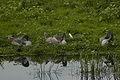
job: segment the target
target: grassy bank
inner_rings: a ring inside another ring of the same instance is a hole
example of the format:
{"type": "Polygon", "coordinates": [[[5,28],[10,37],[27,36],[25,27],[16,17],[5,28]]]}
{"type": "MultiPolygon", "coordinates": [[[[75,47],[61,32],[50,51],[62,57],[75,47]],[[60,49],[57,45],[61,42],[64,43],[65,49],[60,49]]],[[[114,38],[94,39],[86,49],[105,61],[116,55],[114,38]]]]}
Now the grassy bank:
{"type": "Polygon", "coordinates": [[[119,5],[120,5],[119,1],[105,0],[106,1],[102,0],[101,1],[97,0],[73,0],[75,1],[69,0],[40,0],[1,0],[0,3],[0,53],[4,55],[9,54],[18,54],[18,52],[16,52],[16,46],[11,45],[8,41],[6,37],[7,36],[11,34],[16,34],[14,35],[21,34],[27,34],[30,38],[31,42],[32,41],[33,45],[32,47],[24,48],[23,46],[23,51],[19,54],[74,54],[81,54],[87,53],[85,54],[92,53],[108,53],[108,52],[112,53],[114,52],[116,54],[120,52],[119,47],[120,49],[120,36],[119,38],[120,33],[119,26],[120,22],[119,18],[120,14],[120,9],[119,5]],[[67,44],[66,46],[54,45],[49,45],[45,42],[44,37],[44,32],[48,32],[50,35],[61,34],[66,31],[67,35],[67,44]],[[115,34],[116,38],[116,42],[114,46],[110,46],[102,47],[98,41],[99,37],[104,34],[106,30],[112,30],[115,34]],[[78,34],[74,35],[74,39],[70,39],[68,35],[68,34],[69,29],[73,34],[77,32],[77,33],[78,34]]]}

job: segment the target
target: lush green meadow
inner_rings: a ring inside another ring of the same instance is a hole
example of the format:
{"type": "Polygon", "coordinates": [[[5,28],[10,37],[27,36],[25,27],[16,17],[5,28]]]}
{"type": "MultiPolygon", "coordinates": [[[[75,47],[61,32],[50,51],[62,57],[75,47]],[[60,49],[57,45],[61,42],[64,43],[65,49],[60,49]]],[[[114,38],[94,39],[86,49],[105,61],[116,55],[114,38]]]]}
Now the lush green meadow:
{"type": "Polygon", "coordinates": [[[119,38],[120,32],[120,5],[120,1],[114,0],[1,0],[0,3],[0,54],[3,55],[12,55],[19,54],[28,55],[49,54],[55,54],[59,55],[63,54],[72,55],[88,54],[92,54],[96,55],[100,53],[104,55],[105,54],[114,54],[118,55],[120,51],[120,36],[119,38]],[[32,42],[33,45],[30,47],[24,47],[22,48],[22,52],[17,52],[16,50],[16,46],[12,45],[8,42],[7,37],[7,36],[11,34],[18,35],[27,34],[32,42]],[[44,32],[46,32],[50,34],[50,35],[61,34],[65,32],[66,32],[67,36],[67,40],[66,38],[67,43],[65,46],[59,45],[50,45],[45,42],[44,36],[44,32]],[[116,38],[116,42],[114,46],[101,46],[99,42],[99,37],[100,37],[105,34],[106,30],[110,30],[114,32],[116,38]],[[69,39],[71,38],[67,35],[69,30],[72,34],[76,33],[78,34],[73,35],[74,39],[69,39]]]}

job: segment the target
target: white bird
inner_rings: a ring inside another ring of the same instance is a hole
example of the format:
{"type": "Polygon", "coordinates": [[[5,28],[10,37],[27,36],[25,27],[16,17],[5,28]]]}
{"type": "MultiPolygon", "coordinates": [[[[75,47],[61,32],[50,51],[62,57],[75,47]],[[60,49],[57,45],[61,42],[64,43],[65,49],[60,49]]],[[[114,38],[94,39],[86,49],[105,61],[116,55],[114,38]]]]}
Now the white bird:
{"type": "Polygon", "coordinates": [[[69,33],[70,38],[74,39],[73,38],[73,37],[71,33],[69,33]]]}
{"type": "Polygon", "coordinates": [[[109,31],[104,35],[104,36],[99,39],[99,41],[100,41],[102,46],[106,45],[107,44],[112,44],[113,46],[114,42],[114,37],[113,32],[109,31]]]}
{"type": "Polygon", "coordinates": [[[70,30],[69,32],[68,30],[70,38],[73,39],[73,37],[71,33],[70,34],[70,30]]]}

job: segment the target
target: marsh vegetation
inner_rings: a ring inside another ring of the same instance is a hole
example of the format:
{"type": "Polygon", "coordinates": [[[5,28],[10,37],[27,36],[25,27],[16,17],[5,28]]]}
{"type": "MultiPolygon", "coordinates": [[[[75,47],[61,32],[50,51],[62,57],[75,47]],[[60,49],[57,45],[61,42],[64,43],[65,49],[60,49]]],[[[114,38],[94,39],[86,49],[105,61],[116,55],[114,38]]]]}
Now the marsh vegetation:
{"type": "MultiPolygon", "coordinates": [[[[33,61],[34,61],[41,64],[48,59],[48,55],[52,55],[52,57],[59,56],[66,56],[68,61],[72,60],[73,57],[75,61],[78,56],[77,61],[81,63],[79,65],[84,64],[85,68],[82,70],[85,70],[85,76],[88,80],[89,70],[88,65],[85,65],[91,63],[90,67],[92,71],[90,71],[92,75],[94,75],[98,74],[94,71],[97,69],[100,69],[97,71],[99,75],[103,75],[99,72],[101,68],[96,67],[99,65],[99,60],[103,57],[107,57],[109,61],[107,62],[112,62],[113,65],[118,67],[114,69],[113,74],[117,71],[119,72],[120,54],[120,36],[119,38],[120,32],[120,1],[116,0],[1,0],[0,3],[0,57],[1,61],[10,59],[10,58],[18,56],[32,56],[33,61]],[[10,35],[14,35],[18,37],[24,35],[28,35],[29,39],[32,43],[32,46],[28,47],[21,47],[21,51],[17,52],[17,46],[11,44],[7,37],[10,35]],[[44,34],[46,32],[50,35],[48,36],[59,35],[63,35],[63,33],[66,33],[66,44],[64,45],[55,45],[57,44],[52,45],[47,43],[44,34]],[[115,35],[115,44],[113,45],[101,46],[99,39],[108,30],[111,30],[115,35]],[[74,38],[70,38],[69,33],[70,32],[74,38]],[[83,64],[82,62],[81,62],[84,57],[83,64]],[[38,57],[40,58],[35,58],[38,57]],[[113,63],[114,60],[114,64],[113,63]]],[[[93,76],[92,76],[92,80],[97,79],[93,76]]],[[[80,68],[81,70],[83,68],[81,66],[80,68]]],[[[116,80],[118,79],[113,78],[116,80]]],[[[59,59],[59,57],[56,58],[59,59]]],[[[118,72],[117,75],[119,74],[118,72]]]]}
{"type": "Polygon", "coordinates": [[[1,57],[0,71],[0,75],[1,79],[9,80],[10,79],[14,80],[18,79],[27,80],[69,80],[89,80],[118,80],[120,79],[120,75],[119,62],[117,62],[115,58],[110,56],[104,56],[97,58],[94,57],[90,58],[87,55],[83,57],[84,56],[62,56],[44,55],[41,55],[37,56],[33,56],[29,57],[25,56],[15,57],[16,56],[8,57],[1,57]],[[27,62],[27,66],[22,64],[24,63],[22,61],[26,62],[25,59],[28,59],[29,64],[29,66],[27,62]]]}
{"type": "Polygon", "coordinates": [[[52,54],[52,53],[56,54],[61,54],[65,52],[70,52],[74,53],[79,52],[96,52],[94,53],[101,52],[114,52],[118,53],[119,51],[119,44],[120,40],[119,35],[120,34],[119,29],[119,22],[120,24],[119,17],[119,9],[120,9],[119,5],[119,1],[115,1],[107,0],[106,1],[100,0],[102,1],[96,0],[73,0],[75,1],[67,0],[51,0],[53,1],[45,0],[40,1],[38,0],[2,0],[4,1],[0,1],[0,47],[0,53],[3,54],[13,53],[14,55],[16,52],[16,46],[11,45],[8,41],[6,37],[9,35],[14,35],[18,36],[27,34],[30,38],[33,44],[33,46],[29,48],[23,48],[23,53],[20,54],[40,54],[44,53],[45,54],[49,53],[52,54]],[[66,40],[67,44],[65,47],[56,45],[48,45],[45,41],[44,36],[44,32],[46,32],[50,34],[50,35],[63,34],[64,32],[68,35],[66,35],[66,40]],[[98,40],[106,31],[106,30],[110,30],[113,31],[116,37],[116,42],[114,46],[101,47],[101,46],[98,40]],[[73,35],[74,39],[70,39],[69,34],[68,36],[69,30],[73,35]]]}

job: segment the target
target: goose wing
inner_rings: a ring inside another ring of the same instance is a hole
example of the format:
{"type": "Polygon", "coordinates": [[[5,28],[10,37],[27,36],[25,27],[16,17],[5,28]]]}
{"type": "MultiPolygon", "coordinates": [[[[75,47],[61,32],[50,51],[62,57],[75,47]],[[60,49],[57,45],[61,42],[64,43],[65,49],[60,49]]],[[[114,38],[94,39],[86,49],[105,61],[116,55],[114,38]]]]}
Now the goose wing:
{"type": "Polygon", "coordinates": [[[57,44],[59,41],[54,37],[50,37],[46,39],[46,43],[47,42],[51,44],[57,44]]]}

